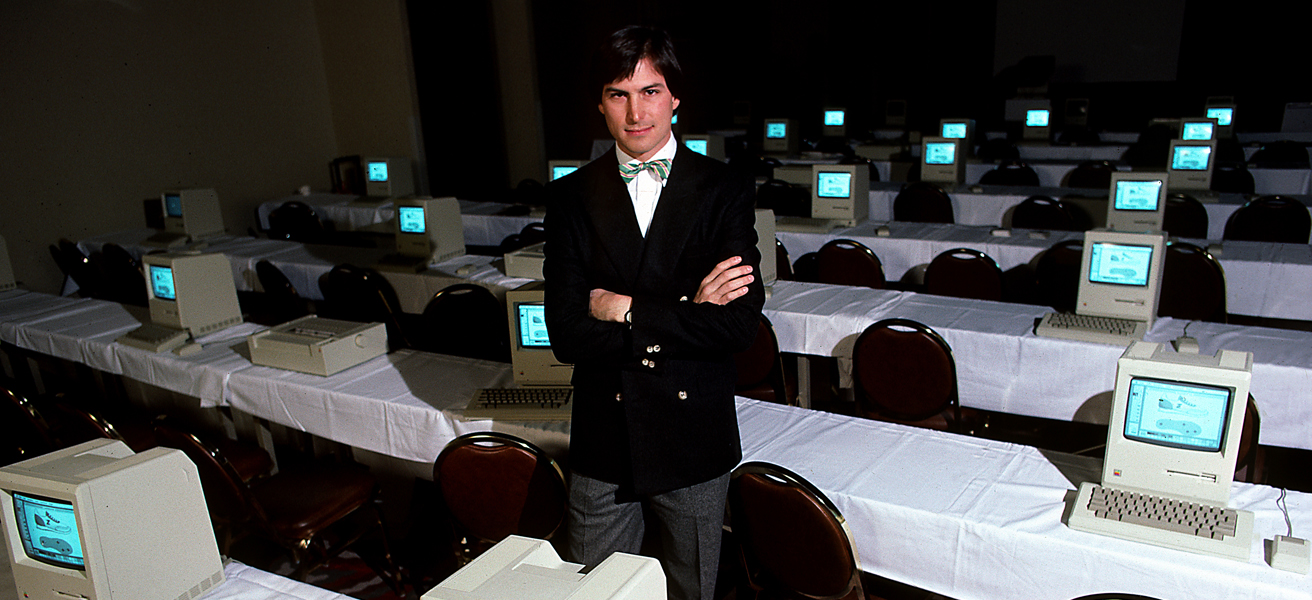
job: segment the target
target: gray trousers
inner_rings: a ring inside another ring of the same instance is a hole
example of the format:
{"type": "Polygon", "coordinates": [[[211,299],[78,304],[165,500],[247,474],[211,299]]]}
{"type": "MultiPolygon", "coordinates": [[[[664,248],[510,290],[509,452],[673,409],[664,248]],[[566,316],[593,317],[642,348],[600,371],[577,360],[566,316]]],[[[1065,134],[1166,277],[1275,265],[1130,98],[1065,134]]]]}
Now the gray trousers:
{"type": "Polygon", "coordinates": [[[725,502],[729,478],[728,473],[707,482],[660,494],[635,499],[616,499],[617,486],[571,472],[568,532],[570,560],[593,568],[614,552],[638,554],[642,546],[645,529],[644,505],[659,522],[661,554],[659,558],[664,568],[670,600],[713,600],[719,563],[725,502]]]}

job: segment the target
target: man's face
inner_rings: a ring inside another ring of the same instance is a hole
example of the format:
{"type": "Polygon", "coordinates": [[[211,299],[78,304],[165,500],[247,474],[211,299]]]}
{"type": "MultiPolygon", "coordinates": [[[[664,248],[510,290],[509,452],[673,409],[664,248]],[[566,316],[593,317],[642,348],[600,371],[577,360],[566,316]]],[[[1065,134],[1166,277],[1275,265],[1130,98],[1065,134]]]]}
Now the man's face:
{"type": "Polygon", "coordinates": [[[613,82],[603,88],[599,109],[605,117],[608,128],[621,150],[642,161],[649,160],[670,138],[673,113],[680,103],[666,86],[665,77],[655,70],[649,59],[644,58],[638,63],[632,76],[624,80],[613,82]]]}

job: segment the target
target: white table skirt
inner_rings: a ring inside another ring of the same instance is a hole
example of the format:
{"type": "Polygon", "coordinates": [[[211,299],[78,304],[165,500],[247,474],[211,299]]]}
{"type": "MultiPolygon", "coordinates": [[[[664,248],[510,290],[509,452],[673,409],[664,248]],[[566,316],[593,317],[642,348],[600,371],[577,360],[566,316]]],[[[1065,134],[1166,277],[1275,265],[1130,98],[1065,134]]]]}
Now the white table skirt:
{"type": "MultiPolygon", "coordinates": [[[[1062,524],[1066,498],[1085,480],[1097,480],[1101,466],[1097,460],[1045,452],[1033,448],[741,399],[738,410],[744,458],[780,464],[806,478],[836,504],[852,531],[863,570],[962,600],[982,599],[1066,600],[1094,592],[1130,592],[1167,600],[1201,598],[1267,599],[1312,598],[1312,577],[1277,570],[1264,563],[1263,540],[1287,531],[1275,501],[1280,492],[1270,487],[1235,483],[1230,505],[1256,514],[1251,557],[1247,564],[1076,531],[1062,524]]],[[[1286,498],[1296,536],[1312,531],[1312,496],[1291,492],[1286,498]]]]}

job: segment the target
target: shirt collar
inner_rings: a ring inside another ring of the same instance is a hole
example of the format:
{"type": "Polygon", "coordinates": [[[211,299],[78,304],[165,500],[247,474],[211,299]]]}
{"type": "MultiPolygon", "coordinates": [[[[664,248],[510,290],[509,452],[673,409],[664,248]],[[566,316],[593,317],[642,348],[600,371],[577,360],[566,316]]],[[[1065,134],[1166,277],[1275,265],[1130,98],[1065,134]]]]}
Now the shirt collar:
{"type": "MultiPolygon", "coordinates": [[[[675,135],[672,132],[670,138],[649,160],[668,159],[672,161],[676,153],[678,147],[675,135]]],[[[626,153],[616,143],[615,151],[618,164],[624,164],[638,162],[638,159],[631,156],[626,153]]]]}

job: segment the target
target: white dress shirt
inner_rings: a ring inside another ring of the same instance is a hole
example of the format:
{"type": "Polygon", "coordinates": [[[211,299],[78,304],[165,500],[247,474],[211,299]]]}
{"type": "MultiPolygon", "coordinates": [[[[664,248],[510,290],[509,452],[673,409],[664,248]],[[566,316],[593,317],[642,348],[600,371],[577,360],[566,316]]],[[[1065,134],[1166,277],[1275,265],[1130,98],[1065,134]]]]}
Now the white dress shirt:
{"type": "MultiPolygon", "coordinates": [[[[666,180],[659,178],[649,170],[645,170],[638,173],[627,185],[641,233],[645,237],[653,216],[666,180]]],[[[677,149],[677,140],[672,134],[667,142],[648,160],[667,159],[671,160],[671,165],[677,149]]],[[[642,162],[624,152],[617,143],[615,147],[618,164],[625,164],[642,162]]]]}

